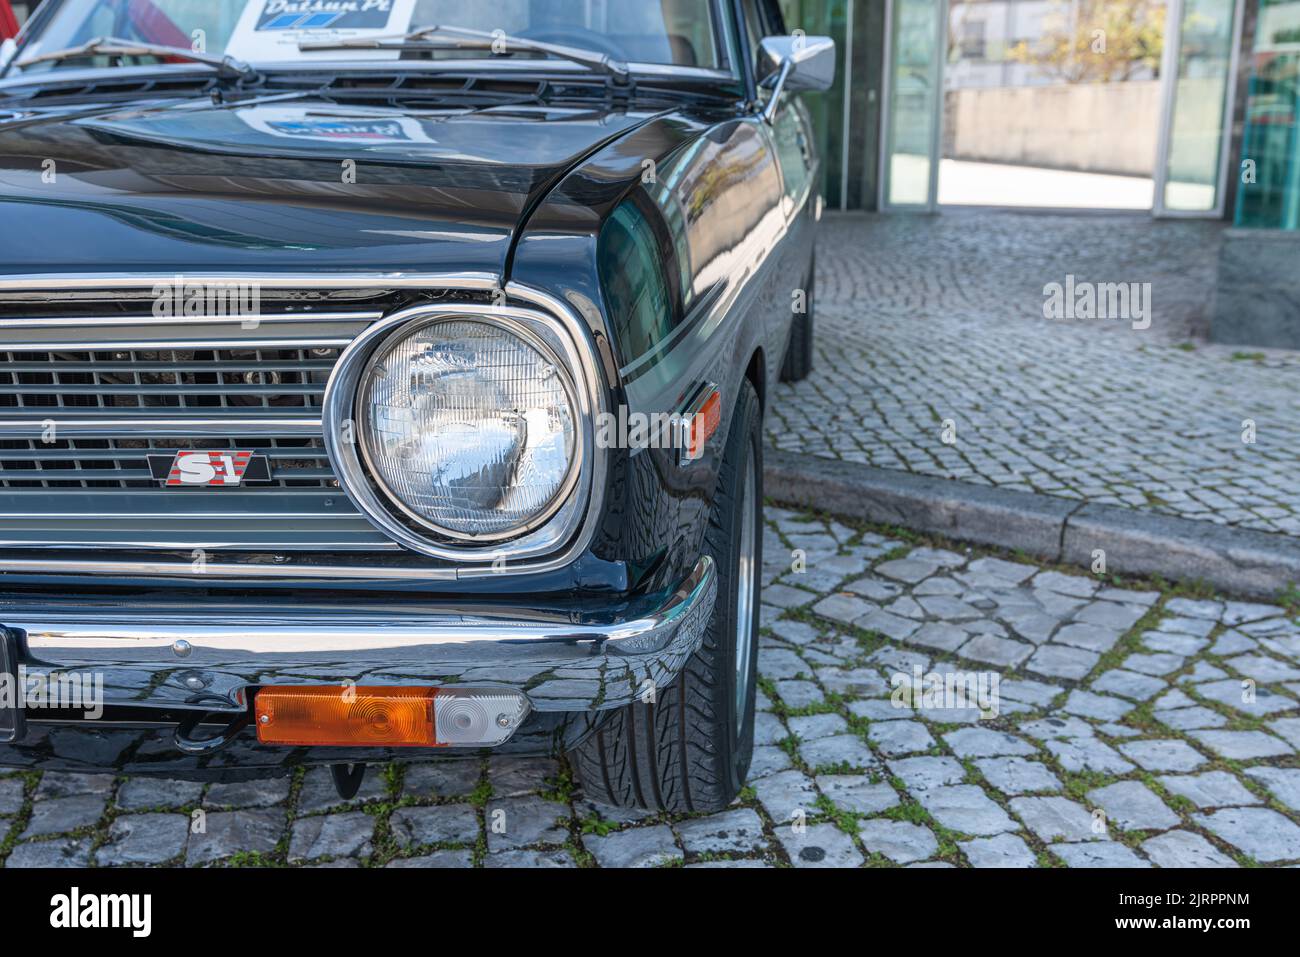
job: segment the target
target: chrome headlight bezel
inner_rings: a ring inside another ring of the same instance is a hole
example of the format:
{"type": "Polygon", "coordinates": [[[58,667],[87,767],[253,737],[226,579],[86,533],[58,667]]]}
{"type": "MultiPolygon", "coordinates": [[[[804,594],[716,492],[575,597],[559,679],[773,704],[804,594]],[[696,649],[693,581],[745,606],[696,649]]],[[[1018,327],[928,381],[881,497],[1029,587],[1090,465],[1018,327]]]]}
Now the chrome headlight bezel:
{"type": "Polygon", "coordinates": [[[398,312],[371,325],[344,350],[333,370],[325,391],[322,419],[326,447],[344,493],[369,520],[397,542],[422,555],[467,563],[491,563],[501,558],[515,563],[557,553],[574,535],[588,513],[599,465],[594,435],[595,414],[601,407],[593,352],[574,324],[530,308],[449,303],[414,307],[398,312]],[[472,536],[436,526],[414,513],[387,488],[368,456],[367,417],[357,413],[364,377],[387,343],[431,325],[456,320],[486,324],[518,337],[561,369],[574,420],[574,453],[563,483],[544,509],[523,525],[502,533],[472,536]]]}

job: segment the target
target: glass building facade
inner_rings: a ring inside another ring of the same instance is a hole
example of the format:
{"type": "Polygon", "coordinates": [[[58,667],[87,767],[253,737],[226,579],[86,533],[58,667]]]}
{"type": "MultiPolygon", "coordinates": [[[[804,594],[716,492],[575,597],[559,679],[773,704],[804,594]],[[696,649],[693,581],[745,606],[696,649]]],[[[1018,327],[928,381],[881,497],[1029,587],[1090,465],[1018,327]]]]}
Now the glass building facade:
{"type": "Polygon", "coordinates": [[[1251,58],[1249,83],[1245,107],[1235,222],[1236,226],[1290,230],[1300,229],[1300,17],[1300,0],[1259,0],[1252,50],[1246,51],[1251,58]]]}

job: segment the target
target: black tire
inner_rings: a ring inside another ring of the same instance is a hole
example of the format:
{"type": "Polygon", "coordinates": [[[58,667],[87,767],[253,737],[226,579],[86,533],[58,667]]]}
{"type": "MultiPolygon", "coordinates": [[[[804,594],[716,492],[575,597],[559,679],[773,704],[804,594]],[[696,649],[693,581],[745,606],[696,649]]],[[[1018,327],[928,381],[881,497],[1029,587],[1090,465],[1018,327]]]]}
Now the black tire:
{"type": "Polygon", "coordinates": [[[704,550],[717,562],[719,593],[701,646],[671,683],[658,690],[655,702],[630,704],[616,712],[603,728],[568,755],[589,798],[612,806],[678,812],[710,812],[728,807],[743,785],[752,756],[758,647],[758,571],[761,567],[762,450],[760,402],[752,385],[743,380],[720,471],[719,486],[705,535],[704,550]],[[748,455],[753,457],[755,493],[747,502],[753,509],[752,591],[749,612],[750,657],[745,702],[737,709],[736,665],[739,571],[748,455]]]}
{"type": "Polygon", "coordinates": [[[816,274],[814,254],[810,261],[805,287],[806,293],[804,312],[792,311],[792,318],[789,341],[780,376],[782,382],[802,381],[811,373],[813,366],[814,312],[816,274]]]}

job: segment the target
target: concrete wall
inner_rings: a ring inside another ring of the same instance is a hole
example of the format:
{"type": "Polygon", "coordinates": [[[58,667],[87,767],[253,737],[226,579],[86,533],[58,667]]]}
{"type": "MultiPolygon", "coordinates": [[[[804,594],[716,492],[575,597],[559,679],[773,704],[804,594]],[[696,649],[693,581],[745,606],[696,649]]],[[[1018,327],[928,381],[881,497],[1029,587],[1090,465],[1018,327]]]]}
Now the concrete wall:
{"type": "Polygon", "coordinates": [[[975,88],[948,91],[945,100],[945,157],[1092,172],[1151,176],[1154,170],[1160,111],[1160,85],[1157,80],[1104,84],[1061,84],[1048,86],[975,88]]]}
{"type": "Polygon", "coordinates": [[[1210,335],[1212,341],[1229,344],[1292,349],[1300,349],[1300,280],[1296,267],[1300,260],[1300,232],[1263,229],[1227,229],[1220,252],[1210,335]]]}

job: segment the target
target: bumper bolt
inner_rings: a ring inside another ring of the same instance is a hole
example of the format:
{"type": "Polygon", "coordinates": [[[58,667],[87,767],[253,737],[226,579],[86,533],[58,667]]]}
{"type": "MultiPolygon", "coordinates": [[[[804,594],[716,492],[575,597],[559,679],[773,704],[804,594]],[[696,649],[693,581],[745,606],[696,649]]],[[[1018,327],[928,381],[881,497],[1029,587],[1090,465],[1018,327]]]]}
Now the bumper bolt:
{"type": "Polygon", "coordinates": [[[172,650],[177,657],[188,657],[192,651],[192,645],[187,641],[183,639],[174,642],[172,646],[172,650]]]}

